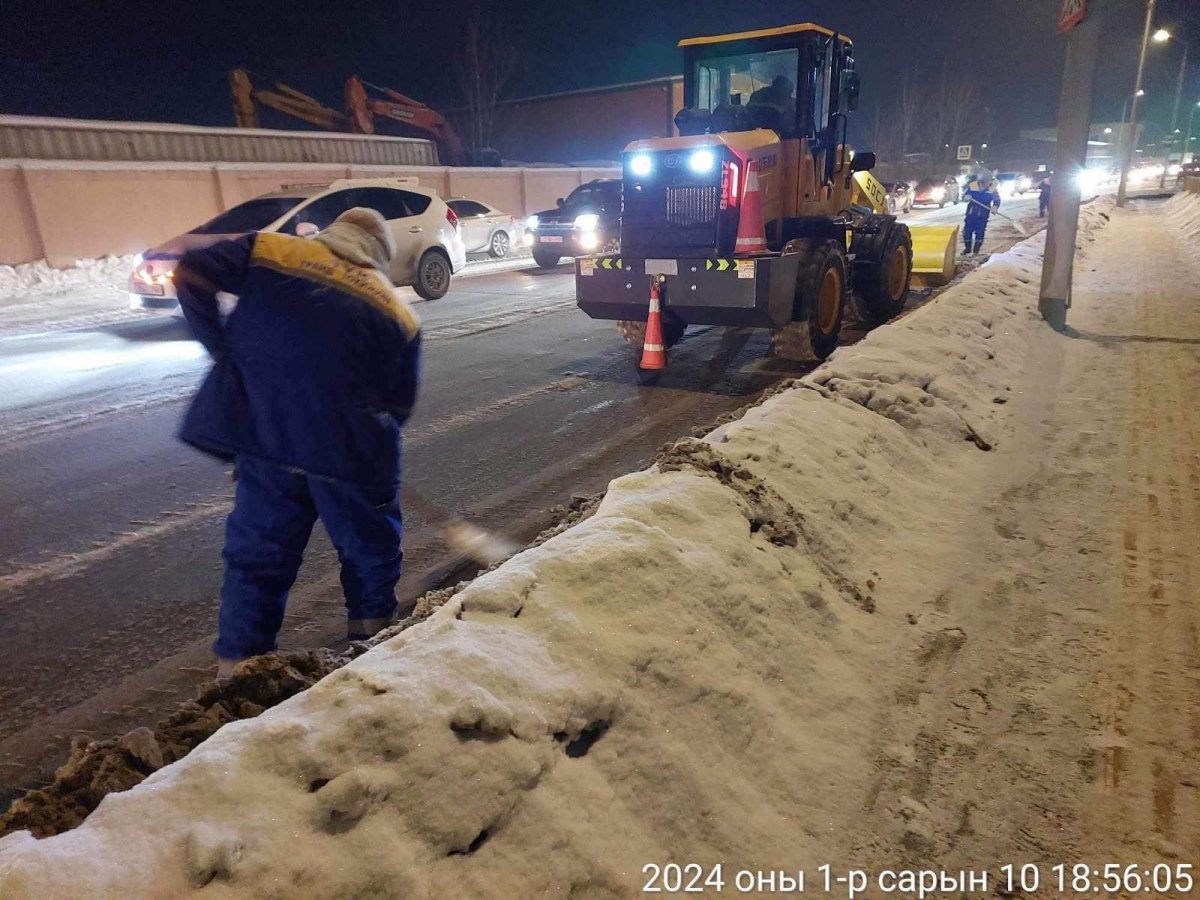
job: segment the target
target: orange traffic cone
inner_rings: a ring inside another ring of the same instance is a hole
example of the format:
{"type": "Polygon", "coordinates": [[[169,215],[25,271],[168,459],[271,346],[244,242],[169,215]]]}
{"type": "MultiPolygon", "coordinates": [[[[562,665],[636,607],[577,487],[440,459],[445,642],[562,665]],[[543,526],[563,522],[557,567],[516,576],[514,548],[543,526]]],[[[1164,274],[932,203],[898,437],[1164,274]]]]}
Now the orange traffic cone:
{"type": "Polygon", "coordinates": [[[657,280],[652,280],[650,289],[649,308],[642,355],[639,367],[644,370],[664,370],[666,365],[666,357],[661,318],[659,286],[657,280]]]}
{"type": "Polygon", "coordinates": [[[761,192],[759,188],[757,163],[751,159],[748,166],[744,197],[736,240],[736,253],[755,253],[767,251],[761,192]]]}

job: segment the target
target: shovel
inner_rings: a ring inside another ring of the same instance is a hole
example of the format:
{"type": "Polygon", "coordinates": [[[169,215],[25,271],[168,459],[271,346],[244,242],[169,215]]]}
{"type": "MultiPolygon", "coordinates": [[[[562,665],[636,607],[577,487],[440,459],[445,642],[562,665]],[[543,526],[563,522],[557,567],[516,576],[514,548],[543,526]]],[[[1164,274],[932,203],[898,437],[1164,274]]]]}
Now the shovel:
{"type": "Polygon", "coordinates": [[[984,204],[972,197],[968,197],[968,201],[988,210],[993,214],[1005,219],[1011,223],[1021,236],[1026,238],[1030,236],[1029,234],[1017,220],[999,211],[984,204]]]}
{"type": "Polygon", "coordinates": [[[518,552],[521,548],[517,543],[503,536],[449,515],[429,501],[413,488],[405,486],[401,491],[403,503],[414,509],[438,528],[447,544],[461,555],[485,567],[489,567],[503,561],[518,552]]]}

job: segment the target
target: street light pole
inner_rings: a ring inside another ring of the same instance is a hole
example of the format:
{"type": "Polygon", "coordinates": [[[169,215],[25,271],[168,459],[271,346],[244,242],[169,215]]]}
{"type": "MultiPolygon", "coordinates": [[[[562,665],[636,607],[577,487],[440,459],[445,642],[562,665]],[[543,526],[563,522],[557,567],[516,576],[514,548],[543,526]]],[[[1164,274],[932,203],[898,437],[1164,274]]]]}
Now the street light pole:
{"type": "Polygon", "coordinates": [[[1197,103],[1192,104],[1188,119],[1188,123],[1183,144],[1183,150],[1181,154],[1181,166],[1186,162],[1191,138],[1195,113],[1197,108],[1200,107],[1200,101],[1195,102],[1197,103]]]}
{"type": "Polygon", "coordinates": [[[1116,204],[1121,207],[1125,206],[1128,176],[1134,153],[1134,145],[1137,141],[1138,92],[1142,90],[1143,73],[1148,43],[1150,38],[1151,28],[1156,0],[1147,0],[1146,15],[1133,96],[1130,117],[1131,138],[1126,142],[1120,175],[1116,204]]]}
{"type": "MultiPolygon", "coordinates": [[[[1167,150],[1162,173],[1160,177],[1159,188],[1165,188],[1167,172],[1171,158],[1171,146],[1169,142],[1172,140],[1178,126],[1178,116],[1185,75],[1189,46],[1188,42],[1179,39],[1183,45],[1183,52],[1177,79],[1177,85],[1169,133],[1167,150]]],[[[1186,144],[1184,150],[1186,154],[1186,144]]]]}

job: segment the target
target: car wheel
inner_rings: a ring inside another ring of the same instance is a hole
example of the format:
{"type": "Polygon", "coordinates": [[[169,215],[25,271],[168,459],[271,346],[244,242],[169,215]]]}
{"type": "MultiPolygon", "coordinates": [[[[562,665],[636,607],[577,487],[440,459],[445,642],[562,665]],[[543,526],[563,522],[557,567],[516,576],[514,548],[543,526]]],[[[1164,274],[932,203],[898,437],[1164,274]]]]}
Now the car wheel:
{"type": "Polygon", "coordinates": [[[490,256],[494,258],[502,258],[508,255],[510,251],[510,239],[506,232],[501,230],[497,232],[492,236],[488,250],[490,256]]]}
{"type": "Polygon", "coordinates": [[[436,300],[444,296],[449,289],[452,273],[450,261],[444,253],[434,248],[425,252],[418,263],[416,277],[413,287],[416,293],[425,300],[436,300]]]}
{"type": "Polygon", "coordinates": [[[535,249],[532,254],[535,262],[540,268],[547,269],[551,269],[557,267],[561,259],[561,255],[554,251],[539,250],[535,249]]]}

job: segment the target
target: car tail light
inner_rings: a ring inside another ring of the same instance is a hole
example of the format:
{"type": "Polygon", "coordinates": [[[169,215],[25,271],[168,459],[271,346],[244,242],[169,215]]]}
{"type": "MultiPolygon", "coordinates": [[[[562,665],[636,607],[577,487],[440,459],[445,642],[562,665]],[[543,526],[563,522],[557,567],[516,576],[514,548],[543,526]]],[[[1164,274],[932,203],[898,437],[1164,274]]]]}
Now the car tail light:
{"type": "Polygon", "coordinates": [[[724,161],[722,167],[721,192],[721,209],[734,208],[738,206],[740,172],[738,163],[731,161],[724,161]]]}
{"type": "Polygon", "coordinates": [[[459,217],[452,208],[447,207],[446,214],[447,221],[457,230],[459,229],[459,217]]]}

